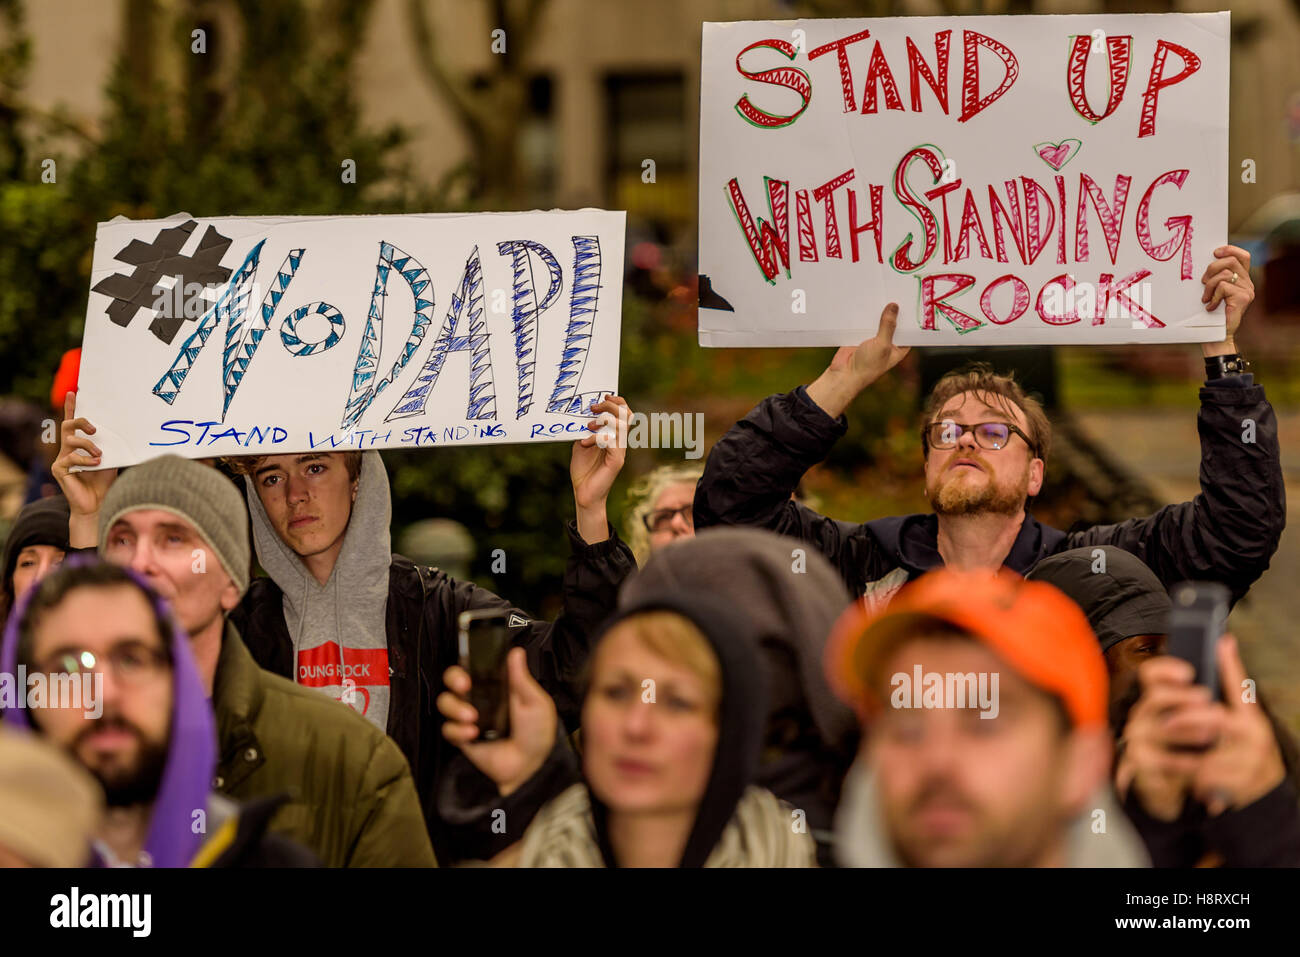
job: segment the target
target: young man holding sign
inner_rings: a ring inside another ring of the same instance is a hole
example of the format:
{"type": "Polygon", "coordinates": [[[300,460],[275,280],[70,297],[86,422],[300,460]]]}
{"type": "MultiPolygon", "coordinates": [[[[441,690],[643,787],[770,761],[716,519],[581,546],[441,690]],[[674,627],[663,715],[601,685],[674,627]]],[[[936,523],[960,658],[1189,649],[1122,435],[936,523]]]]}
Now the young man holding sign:
{"type": "Polygon", "coordinates": [[[835,562],[849,589],[872,606],[884,603],[904,583],[939,565],[962,569],[1007,566],[1023,574],[1045,556],[1079,546],[1115,545],[1142,558],[1166,586],[1187,579],[1222,581],[1238,600],[1267,567],[1285,525],[1285,500],[1274,411],[1237,353],[1234,336],[1254,295],[1247,251],[1223,245],[1202,278],[1207,311],[1226,303],[1226,337],[1221,343],[1203,344],[1207,373],[1197,425],[1202,445],[1201,494],[1190,502],[1168,506],[1151,516],[1069,534],[1040,524],[1025,508],[1042,487],[1051,431],[1041,407],[1010,378],[981,372],[951,374],[937,384],[927,404],[923,444],[926,491],[934,513],[884,518],[858,525],[832,520],[792,501],[790,495],[805,471],[823,459],[847,427],[842,415],[855,397],[901,360],[910,349],[892,345],[899,309],[891,303],[882,315],[877,335],[855,347],[841,348],[826,371],[812,385],[766,399],[721,439],[710,455],[695,497],[695,525],[757,525],[806,540],[835,562]]]}
{"type": "MultiPolygon", "coordinates": [[[[564,610],[554,622],[537,621],[493,593],[392,553],[390,543],[391,505],[387,473],[378,453],[304,453],[228,460],[245,478],[257,557],[270,577],[255,580],[231,618],[261,666],[347,703],[396,741],[412,766],[438,858],[445,862],[489,852],[463,844],[464,829],[449,828],[434,809],[437,786],[457,753],[441,736],[441,719],[434,705],[445,669],[458,662],[458,617],[472,608],[504,611],[513,643],[526,648],[531,672],[554,698],[570,729],[576,727],[581,698],[577,686],[597,624],[614,608],[618,586],[637,567],[630,551],[606,522],[606,497],[625,460],[625,448],[616,442],[602,447],[591,433],[574,445],[570,469],[578,517],[566,528],[572,550],[564,585],[564,610]]],[[[626,413],[626,401],[614,395],[592,406],[593,415],[626,413]]],[[[602,424],[597,418],[586,425],[594,433],[602,424]]]]}

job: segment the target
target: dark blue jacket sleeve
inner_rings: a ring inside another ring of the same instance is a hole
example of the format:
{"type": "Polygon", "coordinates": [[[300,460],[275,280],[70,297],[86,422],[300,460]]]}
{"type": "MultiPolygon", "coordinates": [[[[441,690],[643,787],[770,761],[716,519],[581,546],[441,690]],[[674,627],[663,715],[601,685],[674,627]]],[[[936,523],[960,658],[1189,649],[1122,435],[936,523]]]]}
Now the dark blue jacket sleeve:
{"type": "Polygon", "coordinates": [[[1200,492],[1191,501],[1164,507],[1151,516],[1092,528],[1070,535],[1065,548],[1110,544],[1131,552],[1147,563],[1167,587],[1184,580],[1214,580],[1229,586],[1235,604],[1267,568],[1285,527],[1286,507],[1276,416],[1261,387],[1248,376],[1218,379],[1200,390],[1201,406],[1197,421],[1201,447],[1200,492]]]}
{"type": "Polygon", "coordinates": [[[747,526],[763,528],[802,540],[821,551],[838,570],[852,594],[861,595],[864,582],[889,570],[873,536],[861,525],[834,520],[794,501],[791,496],[804,474],[825,458],[834,444],[848,429],[844,416],[834,420],[808,397],[802,385],[793,391],[768,397],[727,432],[711,450],[694,499],[694,522],[697,529],[715,526],[747,526]]]}

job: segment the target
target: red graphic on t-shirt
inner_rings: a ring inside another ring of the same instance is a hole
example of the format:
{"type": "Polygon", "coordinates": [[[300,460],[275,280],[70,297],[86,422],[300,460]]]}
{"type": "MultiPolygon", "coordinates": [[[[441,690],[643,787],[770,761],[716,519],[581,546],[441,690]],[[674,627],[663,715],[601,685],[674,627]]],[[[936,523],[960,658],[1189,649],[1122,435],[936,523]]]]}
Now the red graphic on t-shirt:
{"type": "Polygon", "coordinates": [[[296,682],[305,686],[326,689],[339,689],[334,698],[348,704],[363,715],[368,711],[371,696],[368,688],[389,687],[388,655],[386,649],[363,649],[343,647],[340,663],[339,646],[334,643],[324,643],[313,648],[299,650],[296,671],[296,682]]]}

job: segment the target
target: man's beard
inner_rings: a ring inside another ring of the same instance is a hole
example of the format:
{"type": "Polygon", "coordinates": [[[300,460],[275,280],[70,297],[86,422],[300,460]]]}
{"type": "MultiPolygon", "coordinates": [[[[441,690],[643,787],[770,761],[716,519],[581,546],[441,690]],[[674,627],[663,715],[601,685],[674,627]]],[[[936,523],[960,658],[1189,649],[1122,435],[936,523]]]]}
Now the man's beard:
{"type": "MultiPolygon", "coordinates": [[[[168,759],[168,741],[158,742],[148,740],[138,728],[118,716],[105,716],[81,736],[85,736],[105,726],[105,721],[111,726],[127,730],[135,736],[141,745],[134,766],[124,767],[117,764],[107,767],[83,764],[100,783],[104,791],[107,807],[123,807],[152,803],[156,798],[168,759]]],[[[80,743],[80,737],[73,744],[73,754],[80,759],[77,749],[80,743]]]]}
{"type": "Polygon", "coordinates": [[[1024,508],[1028,493],[1029,469],[1026,468],[1018,483],[1012,489],[999,489],[991,472],[984,471],[985,482],[977,485],[968,483],[961,479],[959,473],[953,472],[940,476],[937,487],[927,490],[932,509],[936,514],[952,516],[987,514],[1014,515],[1024,508]]]}
{"type": "Polygon", "coordinates": [[[1018,820],[1014,840],[1010,834],[999,832],[997,819],[992,817],[952,781],[942,776],[925,781],[920,792],[903,808],[898,809],[901,820],[893,823],[909,822],[922,811],[930,801],[942,798],[949,804],[963,809],[972,816],[973,829],[963,835],[961,840],[931,843],[913,827],[908,827],[906,839],[891,827],[891,838],[895,851],[907,867],[1037,867],[1055,832],[1055,819],[1049,814],[1036,814],[1018,820]]]}

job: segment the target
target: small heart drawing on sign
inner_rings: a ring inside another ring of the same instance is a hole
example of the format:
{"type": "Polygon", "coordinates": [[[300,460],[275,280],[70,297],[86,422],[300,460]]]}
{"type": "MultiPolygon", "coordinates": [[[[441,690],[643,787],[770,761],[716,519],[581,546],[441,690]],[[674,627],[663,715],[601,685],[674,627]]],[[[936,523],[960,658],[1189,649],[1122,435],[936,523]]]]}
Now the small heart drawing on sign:
{"type": "Polygon", "coordinates": [[[1045,162],[1055,170],[1058,171],[1076,155],[1082,147],[1082,142],[1078,139],[1071,138],[1063,140],[1058,143],[1047,142],[1036,144],[1033,148],[1036,154],[1045,162]]]}

